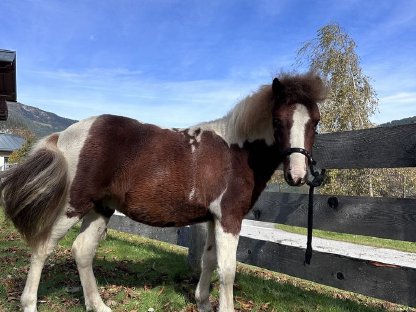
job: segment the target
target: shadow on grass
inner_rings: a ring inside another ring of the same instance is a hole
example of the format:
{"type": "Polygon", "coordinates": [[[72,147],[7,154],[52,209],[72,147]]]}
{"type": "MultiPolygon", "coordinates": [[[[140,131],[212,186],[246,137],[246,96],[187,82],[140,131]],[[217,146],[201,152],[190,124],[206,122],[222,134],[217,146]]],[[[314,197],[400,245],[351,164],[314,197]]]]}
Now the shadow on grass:
{"type": "MultiPolygon", "coordinates": [[[[119,306],[138,299],[133,293],[139,291],[155,291],[159,299],[169,302],[168,294],[161,294],[166,289],[170,289],[175,295],[183,296],[185,304],[181,309],[166,309],[166,311],[178,311],[183,309],[189,304],[194,304],[194,293],[197,281],[186,263],[186,254],[170,250],[166,245],[139,239],[130,240],[109,235],[106,241],[102,242],[93,265],[95,275],[99,284],[101,295],[104,300],[119,300],[119,306]]],[[[293,286],[287,283],[282,283],[245,271],[237,274],[234,292],[237,311],[291,311],[295,312],[308,311],[350,311],[363,312],[390,311],[379,307],[371,307],[346,299],[340,300],[327,295],[293,286]]],[[[83,297],[76,265],[69,249],[71,242],[67,239],[50,258],[44,268],[39,289],[39,299],[52,303],[52,310],[44,310],[53,312],[53,306],[67,307],[67,311],[83,311],[83,297]]],[[[19,268],[6,280],[7,301],[10,297],[22,292],[27,272],[29,260],[24,265],[21,257],[28,256],[27,248],[20,242],[0,249],[2,258],[7,258],[19,268]],[[11,254],[5,254],[11,248],[16,252],[11,254]]],[[[18,302],[12,300],[9,306],[11,309],[18,306],[18,302]]],[[[213,282],[214,293],[218,293],[218,281],[213,282]]],[[[70,237],[77,235],[72,231],[70,237]]],[[[115,311],[131,311],[121,309],[115,311]]]]}

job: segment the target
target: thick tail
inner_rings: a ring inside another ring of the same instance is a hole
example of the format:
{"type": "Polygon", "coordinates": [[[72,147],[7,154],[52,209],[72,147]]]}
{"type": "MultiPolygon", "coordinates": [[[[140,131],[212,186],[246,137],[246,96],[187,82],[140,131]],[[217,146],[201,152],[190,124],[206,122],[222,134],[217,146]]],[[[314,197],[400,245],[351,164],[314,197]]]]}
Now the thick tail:
{"type": "Polygon", "coordinates": [[[56,145],[58,134],[55,134],[38,144],[28,158],[20,164],[4,172],[1,177],[0,190],[6,215],[10,218],[16,227],[26,240],[30,246],[34,246],[47,238],[55,221],[61,213],[67,199],[68,182],[67,165],[66,161],[62,153],[58,149],[56,145]]]}

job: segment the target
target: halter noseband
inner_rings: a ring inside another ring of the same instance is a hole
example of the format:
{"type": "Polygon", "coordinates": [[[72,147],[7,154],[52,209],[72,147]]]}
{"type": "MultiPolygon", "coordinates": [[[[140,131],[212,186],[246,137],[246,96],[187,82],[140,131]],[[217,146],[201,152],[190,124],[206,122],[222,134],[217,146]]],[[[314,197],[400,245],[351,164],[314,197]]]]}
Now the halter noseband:
{"type": "Polygon", "coordinates": [[[282,157],[285,158],[293,153],[298,153],[302,154],[308,159],[308,163],[310,170],[311,174],[314,175],[314,167],[312,166],[316,165],[316,161],[314,161],[310,152],[303,148],[299,148],[295,147],[296,148],[289,148],[283,151],[282,153],[282,157]]]}
{"type": "Polygon", "coordinates": [[[320,173],[315,170],[316,161],[314,161],[310,152],[303,148],[288,148],[281,153],[282,158],[285,158],[293,153],[299,153],[304,155],[308,159],[308,163],[311,175],[313,176],[313,180],[311,181],[308,180],[307,184],[309,185],[309,192],[308,215],[308,225],[307,242],[307,246],[305,254],[305,259],[304,263],[309,265],[312,257],[312,241],[313,219],[313,200],[314,188],[321,185],[325,178],[325,169],[322,169],[320,173]]]}

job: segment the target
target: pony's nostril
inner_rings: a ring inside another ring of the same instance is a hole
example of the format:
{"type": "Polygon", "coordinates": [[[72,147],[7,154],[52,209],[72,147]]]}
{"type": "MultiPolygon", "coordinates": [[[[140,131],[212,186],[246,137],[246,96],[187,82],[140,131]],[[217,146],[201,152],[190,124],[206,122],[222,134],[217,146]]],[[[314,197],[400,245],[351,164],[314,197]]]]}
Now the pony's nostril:
{"type": "Polygon", "coordinates": [[[285,177],[288,184],[292,186],[300,186],[304,184],[305,184],[306,180],[306,176],[302,176],[294,175],[290,172],[288,172],[285,177]]]}
{"type": "Polygon", "coordinates": [[[291,176],[293,175],[289,173],[286,176],[286,180],[288,184],[292,186],[296,186],[300,184],[301,182],[301,178],[291,176]]]}
{"type": "Polygon", "coordinates": [[[298,185],[301,184],[301,179],[299,178],[295,178],[297,179],[292,179],[292,181],[294,185],[298,185]]]}

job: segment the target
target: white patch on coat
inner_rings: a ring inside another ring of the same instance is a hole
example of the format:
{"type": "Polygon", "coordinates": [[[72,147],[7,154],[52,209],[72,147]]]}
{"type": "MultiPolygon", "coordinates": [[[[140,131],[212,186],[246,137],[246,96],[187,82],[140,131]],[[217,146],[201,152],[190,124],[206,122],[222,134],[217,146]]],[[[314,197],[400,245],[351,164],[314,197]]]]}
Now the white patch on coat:
{"type": "Polygon", "coordinates": [[[226,122],[226,118],[225,117],[221,119],[219,119],[214,121],[201,123],[191,128],[195,133],[195,130],[200,129],[201,131],[196,137],[198,144],[201,140],[203,131],[208,131],[213,133],[219,136],[225,140],[226,141],[227,126],[226,122]]]}
{"type": "Polygon", "coordinates": [[[220,219],[222,215],[221,208],[221,203],[223,196],[227,190],[227,188],[225,188],[225,189],[219,196],[219,197],[212,201],[209,206],[209,211],[215,216],[220,219]]]}
{"type": "Polygon", "coordinates": [[[191,139],[190,143],[192,144],[196,142],[200,143],[201,141],[201,140],[203,129],[198,125],[190,128],[189,128],[187,132],[191,139]],[[198,134],[195,133],[199,132],[198,133],[198,134]]]}
{"type": "Polygon", "coordinates": [[[195,194],[195,187],[193,186],[191,191],[189,195],[189,200],[191,200],[191,202],[194,198],[195,194]]]}
{"type": "MultiPolygon", "coordinates": [[[[291,148],[305,148],[305,131],[306,125],[310,119],[309,113],[307,109],[303,104],[297,104],[293,116],[293,123],[292,127],[290,131],[290,138],[289,140],[291,148]]],[[[306,174],[307,167],[306,169],[305,155],[298,153],[292,153],[290,156],[290,170],[293,180],[302,179],[306,174]]]]}
{"type": "Polygon", "coordinates": [[[79,160],[80,153],[89,134],[91,126],[95,122],[98,117],[91,117],[81,121],[72,125],[65,130],[60,133],[57,145],[58,147],[64,154],[68,164],[68,172],[69,180],[72,182],[75,176],[79,160]]]}
{"type": "Polygon", "coordinates": [[[191,154],[192,152],[191,158],[191,162],[189,165],[192,178],[192,184],[191,191],[189,195],[189,200],[191,201],[194,199],[196,190],[196,172],[197,154],[194,152],[196,151],[196,147],[194,143],[192,146],[191,144],[191,154]]]}
{"type": "Polygon", "coordinates": [[[203,131],[202,130],[196,135],[195,140],[196,138],[196,142],[200,143],[201,142],[202,134],[203,131]]]}

